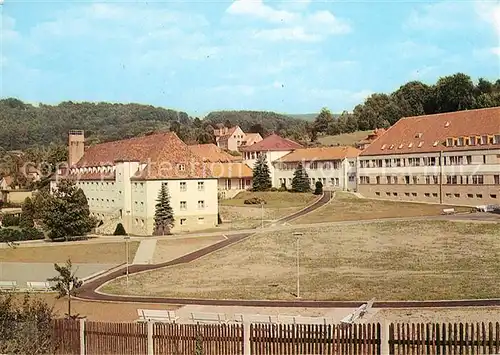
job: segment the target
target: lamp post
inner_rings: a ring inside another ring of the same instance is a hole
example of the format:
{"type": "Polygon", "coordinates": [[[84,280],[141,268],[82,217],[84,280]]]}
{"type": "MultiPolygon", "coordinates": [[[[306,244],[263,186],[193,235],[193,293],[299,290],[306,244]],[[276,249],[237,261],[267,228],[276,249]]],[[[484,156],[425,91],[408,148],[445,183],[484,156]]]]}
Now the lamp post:
{"type": "Polygon", "coordinates": [[[264,226],[264,204],[265,203],[261,202],[261,227],[263,230],[264,226]]]}
{"type": "Polygon", "coordinates": [[[296,283],[296,294],[297,298],[300,298],[300,265],[299,261],[300,241],[300,237],[304,234],[299,232],[296,232],[292,234],[296,237],[296,275],[297,278],[296,283]]]}
{"type": "Polygon", "coordinates": [[[128,289],[129,283],[129,244],[130,236],[128,235],[124,237],[125,242],[126,256],[126,285],[128,289]]]}

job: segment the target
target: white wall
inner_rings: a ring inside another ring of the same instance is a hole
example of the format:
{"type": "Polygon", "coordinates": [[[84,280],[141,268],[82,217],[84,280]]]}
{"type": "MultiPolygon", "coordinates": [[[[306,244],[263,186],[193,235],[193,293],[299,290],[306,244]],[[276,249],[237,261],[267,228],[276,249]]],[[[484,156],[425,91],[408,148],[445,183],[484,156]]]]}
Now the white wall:
{"type": "MultiPolygon", "coordinates": [[[[274,187],[279,188],[280,186],[278,179],[275,172],[275,168],[273,162],[278,159],[292,152],[292,150],[289,150],[285,151],[269,151],[265,152],[266,156],[266,160],[269,167],[271,178],[273,188],[274,187]]],[[[256,159],[244,159],[243,162],[248,165],[251,169],[253,169],[256,161],[258,160],[256,159]]]]}

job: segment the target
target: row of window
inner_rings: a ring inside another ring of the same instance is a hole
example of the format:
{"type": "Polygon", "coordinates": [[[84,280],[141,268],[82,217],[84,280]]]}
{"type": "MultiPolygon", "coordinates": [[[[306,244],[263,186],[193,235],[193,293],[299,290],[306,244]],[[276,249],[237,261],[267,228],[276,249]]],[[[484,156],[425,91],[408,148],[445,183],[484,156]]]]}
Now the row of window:
{"type": "MultiPolygon", "coordinates": [[[[432,166],[441,165],[440,158],[438,157],[416,157],[412,158],[396,158],[364,160],[360,160],[360,168],[371,168],[394,167],[405,167],[428,166],[432,166]]],[[[462,165],[479,164],[481,163],[486,164],[487,160],[485,155],[475,157],[474,162],[472,156],[468,155],[469,156],[456,156],[442,157],[443,166],[450,165],[462,165]]]]}
{"type": "Polygon", "coordinates": [[[496,144],[500,144],[500,133],[495,135],[486,135],[478,136],[460,137],[456,138],[452,137],[446,139],[446,146],[450,147],[451,146],[470,146],[479,145],[496,144]]]}
{"type": "MultiPolygon", "coordinates": [[[[179,183],[179,188],[181,192],[185,192],[188,190],[187,187],[187,182],[182,181],[180,182],[179,183]]],[[[204,191],[205,189],[205,183],[202,181],[198,181],[197,184],[197,190],[200,191],[204,191]]],[[[168,187],[170,185],[166,182],[162,183],[162,184],[168,187]]]]}
{"type": "MultiPolygon", "coordinates": [[[[313,170],[319,170],[317,169],[328,170],[332,170],[330,169],[339,170],[341,167],[341,161],[335,161],[321,162],[313,161],[309,163],[305,163],[305,168],[313,170]]],[[[295,170],[299,163],[280,163],[276,165],[277,169],[282,170],[295,170]]],[[[355,161],[349,161],[350,167],[355,167],[355,161]]]]}
{"type": "MultiPolygon", "coordinates": [[[[447,193],[444,195],[448,198],[461,198],[462,195],[459,193],[447,193]]],[[[468,193],[463,195],[469,198],[483,198],[483,194],[476,194],[468,193]]],[[[410,193],[411,192],[404,192],[404,196],[407,197],[418,197],[418,193],[414,192],[410,193]]],[[[423,195],[430,198],[431,197],[436,198],[438,197],[438,193],[424,193],[423,195]]],[[[397,192],[385,192],[386,196],[392,196],[396,197],[400,194],[397,192]]],[[[497,198],[497,194],[489,194],[490,198],[495,199],[497,198]]],[[[376,191],[375,194],[377,196],[381,196],[381,192],[376,191]]],[[[401,193],[402,197],[403,193],[401,193]]]]}
{"type": "MultiPolygon", "coordinates": [[[[322,182],[323,186],[326,186],[327,182],[327,178],[309,178],[310,186],[315,186],[316,181],[322,182]]],[[[288,178],[288,182],[286,178],[279,178],[279,184],[281,187],[284,183],[287,186],[291,186],[292,182],[292,178],[288,178]]],[[[339,186],[340,181],[339,178],[328,178],[328,183],[333,186],[339,186]]],[[[356,176],[354,175],[349,175],[348,178],[349,182],[355,182],[356,176]]]]}
{"type": "MultiPolygon", "coordinates": [[[[180,201],[180,210],[187,210],[187,201],[180,201]]],[[[198,200],[198,209],[204,209],[205,207],[205,201],[203,200],[198,200]]]]}
{"type": "MultiPolygon", "coordinates": [[[[446,184],[459,185],[466,185],[471,184],[476,185],[480,185],[484,184],[484,175],[466,175],[462,176],[454,175],[446,175],[446,184]]],[[[404,184],[420,184],[439,184],[439,175],[429,175],[423,176],[424,180],[422,180],[417,176],[407,176],[409,175],[403,177],[404,184]]],[[[399,176],[385,176],[385,184],[399,184],[399,176]]],[[[360,176],[359,183],[362,184],[369,184],[373,181],[370,176],[360,176]]],[[[493,184],[500,185],[500,175],[493,175],[493,184]]],[[[375,176],[375,184],[381,184],[383,180],[381,176],[375,176]]]]}

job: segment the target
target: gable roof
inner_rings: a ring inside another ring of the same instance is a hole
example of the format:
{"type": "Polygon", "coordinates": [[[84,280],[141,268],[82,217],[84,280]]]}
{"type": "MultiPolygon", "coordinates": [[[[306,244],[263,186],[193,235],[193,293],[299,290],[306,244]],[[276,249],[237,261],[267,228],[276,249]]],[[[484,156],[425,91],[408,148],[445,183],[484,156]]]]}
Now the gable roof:
{"type": "Polygon", "coordinates": [[[334,147],[318,147],[297,149],[275,161],[280,162],[288,162],[311,161],[341,160],[348,158],[355,158],[362,152],[354,147],[346,146],[338,146],[334,147]]]}
{"type": "Polygon", "coordinates": [[[211,177],[211,172],[208,167],[199,156],[192,152],[186,144],[180,140],[174,132],[164,132],[128,139],[98,144],[90,147],[85,151],[84,155],[76,165],[76,167],[90,167],[111,166],[120,161],[140,162],[144,167],[134,175],[134,179],[158,179],[181,178],[204,178],[211,177]]]}
{"type": "Polygon", "coordinates": [[[490,149],[495,147],[500,148],[500,144],[449,146],[445,145],[447,138],[457,138],[474,136],[495,135],[500,134],[500,107],[478,109],[430,115],[402,118],[391,127],[382,135],[372,142],[360,155],[362,156],[387,155],[447,151],[478,150],[490,149]]]}
{"type": "Polygon", "coordinates": [[[253,170],[246,164],[239,162],[235,163],[215,163],[211,165],[211,170],[214,177],[221,178],[248,178],[253,176],[253,170]]]}
{"type": "Polygon", "coordinates": [[[214,144],[199,144],[197,145],[190,145],[189,147],[193,153],[201,157],[203,161],[208,162],[231,162],[241,160],[241,157],[237,157],[230,154],[224,151],[219,147],[214,144]]]}
{"type": "Polygon", "coordinates": [[[255,143],[249,146],[240,147],[240,151],[252,152],[265,151],[285,151],[292,150],[304,147],[298,143],[286,138],[282,138],[276,134],[272,134],[261,141],[255,143]]]}
{"type": "Polygon", "coordinates": [[[257,141],[262,139],[261,135],[258,133],[245,133],[244,145],[248,146],[253,144],[257,141]]]}

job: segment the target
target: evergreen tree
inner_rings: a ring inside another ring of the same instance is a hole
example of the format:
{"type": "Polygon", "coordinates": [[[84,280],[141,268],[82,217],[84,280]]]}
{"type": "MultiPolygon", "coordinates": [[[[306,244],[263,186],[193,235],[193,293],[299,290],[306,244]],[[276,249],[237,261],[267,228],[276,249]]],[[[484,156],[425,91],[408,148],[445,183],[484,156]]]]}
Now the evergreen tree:
{"type": "Polygon", "coordinates": [[[323,194],[323,186],[322,182],[318,181],[315,184],[315,189],[314,193],[315,195],[319,195],[323,194]]]}
{"type": "Polygon", "coordinates": [[[82,189],[78,188],[73,181],[65,179],[59,182],[56,189],[53,194],[43,193],[37,196],[36,206],[39,211],[41,222],[48,231],[50,239],[58,239],[63,238],[67,241],[68,237],[87,235],[96,225],[96,219],[90,216],[88,201],[82,189]]]}
{"type": "Polygon", "coordinates": [[[31,198],[27,197],[24,201],[23,205],[22,206],[22,211],[20,219],[19,226],[22,228],[29,228],[34,226],[34,206],[32,201],[31,198]]]}
{"type": "Polygon", "coordinates": [[[170,229],[173,227],[174,223],[173,209],[170,205],[170,197],[166,185],[162,183],[162,186],[159,192],[156,207],[154,220],[155,224],[153,235],[161,235],[170,234],[170,229]]]}
{"type": "Polygon", "coordinates": [[[253,169],[253,191],[264,191],[269,190],[272,186],[269,167],[267,163],[266,157],[265,153],[261,153],[258,157],[253,169]]]}
{"type": "Polygon", "coordinates": [[[299,163],[294,173],[294,175],[292,181],[292,191],[295,192],[308,192],[311,190],[310,187],[309,178],[307,173],[305,169],[302,164],[303,163],[299,163]]]}
{"type": "Polygon", "coordinates": [[[116,235],[120,236],[124,236],[127,235],[127,234],[124,227],[122,223],[118,223],[115,230],[113,234],[116,235]]]}

